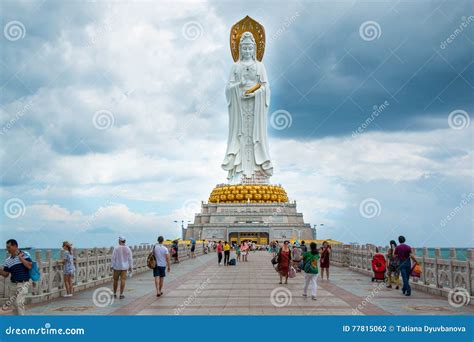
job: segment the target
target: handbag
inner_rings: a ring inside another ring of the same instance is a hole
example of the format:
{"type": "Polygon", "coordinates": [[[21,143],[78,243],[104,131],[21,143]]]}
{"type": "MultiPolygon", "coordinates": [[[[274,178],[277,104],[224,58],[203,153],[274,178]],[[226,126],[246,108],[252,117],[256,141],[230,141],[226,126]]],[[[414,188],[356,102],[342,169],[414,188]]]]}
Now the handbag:
{"type": "Polygon", "coordinates": [[[417,263],[413,266],[413,267],[411,271],[411,276],[414,277],[419,278],[421,276],[422,270],[421,265],[417,263]]]}
{"type": "Polygon", "coordinates": [[[278,264],[278,255],[275,255],[271,260],[272,265],[274,265],[278,264]]]}
{"type": "Polygon", "coordinates": [[[304,262],[302,259],[298,264],[298,268],[301,270],[305,269],[304,268],[304,262]]]}
{"type": "Polygon", "coordinates": [[[291,278],[297,277],[296,276],[296,271],[293,266],[290,266],[288,273],[288,277],[291,278]]]}
{"type": "Polygon", "coordinates": [[[149,254],[147,258],[147,264],[148,268],[153,269],[156,267],[157,263],[154,251],[156,245],[154,245],[153,249],[149,254]]]}

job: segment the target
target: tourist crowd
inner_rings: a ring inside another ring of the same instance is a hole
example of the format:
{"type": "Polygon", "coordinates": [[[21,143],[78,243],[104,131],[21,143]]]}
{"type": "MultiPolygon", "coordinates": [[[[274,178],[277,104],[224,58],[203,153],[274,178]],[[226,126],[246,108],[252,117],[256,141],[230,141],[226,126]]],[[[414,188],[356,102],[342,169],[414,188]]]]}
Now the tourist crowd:
{"type": "MultiPolygon", "coordinates": [[[[331,247],[326,240],[319,249],[315,242],[310,243],[309,248],[304,241],[291,243],[287,240],[282,242],[273,241],[268,245],[257,245],[251,241],[234,242],[222,241],[202,241],[202,249],[204,254],[216,252],[218,266],[237,266],[239,262],[249,262],[249,254],[257,250],[266,250],[273,255],[271,261],[279,276],[279,284],[288,284],[288,279],[294,278],[297,272],[303,272],[305,279],[303,291],[304,298],[311,284],[311,298],[316,301],[318,273],[323,281],[325,273],[328,282],[331,253],[331,247]]],[[[372,264],[374,272],[374,279],[385,280],[388,288],[400,289],[400,275],[403,283],[401,290],[405,296],[411,296],[411,290],[409,279],[411,275],[416,276],[418,262],[411,252],[411,247],[406,244],[405,237],[399,235],[398,244],[392,239],[385,255],[376,251],[372,264]]],[[[35,262],[27,251],[20,249],[16,240],[11,239],[6,242],[6,247],[8,255],[0,272],[3,277],[10,277],[10,283],[11,304],[16,315],[25,315],[25,299],[31,282],[39,280],[40,275],[35,262]]],[[[169,248],[163,244],[164,240],[163,236],[159,236],[147,259],[147,265],[153,272],[157,297],[162,297],[165,274],[171,271],[171,257],[174,263],[179,263],[179,240],[174,240],[169,248]]],[[[127,278],[132,276],[133,266],[133,256],[132,251],[126,244],[125,236],[119,236],[117,245],[113,249],[111,260],[113,297],[123,299],[126,282],[127,278]]],[[[64,241],[62,247],[64,251],[62,261],[64,276],[65,297],[72,297],[74,292],[73,279],[76,270],[74,252],[72,245],[69,241],[64,241]]],[[[190,258],[195,258],[196,241],[192,239],[188,248],[190,258]]]]}

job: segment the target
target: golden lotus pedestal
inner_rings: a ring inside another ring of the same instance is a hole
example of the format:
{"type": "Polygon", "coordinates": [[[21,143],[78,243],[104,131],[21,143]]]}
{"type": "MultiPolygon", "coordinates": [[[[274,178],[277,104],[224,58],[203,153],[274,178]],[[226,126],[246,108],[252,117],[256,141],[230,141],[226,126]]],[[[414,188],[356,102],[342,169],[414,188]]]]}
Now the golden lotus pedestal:
{"type": "Polygon", "coordinates": [[[185,232],[185,239],[193,238],[197,240],[202,240],[240,242],[245,240],[252,241],[258,244],[266,244],[274,240],[313,240],[313,233],[310,224],[304,222],[303,214],[298,212],[296,206],[296,201],[290,202],[284,188],[280,185],[254,184],[239,184],[235,185],[223,184],[215,187],[210,194],[208,202],[202,202],[201,212],[196,214],[193,223],[189,224],[185,232]]]}
{"type": "Polygon", "coordinates": [[[282,186],[278,185],[269,185],[259,184],[249,185],[240,184],[236,185],[217,185],[212,191],[209,198],[209,203],[288,203],[288,197],[286,192],[282,186]]]}

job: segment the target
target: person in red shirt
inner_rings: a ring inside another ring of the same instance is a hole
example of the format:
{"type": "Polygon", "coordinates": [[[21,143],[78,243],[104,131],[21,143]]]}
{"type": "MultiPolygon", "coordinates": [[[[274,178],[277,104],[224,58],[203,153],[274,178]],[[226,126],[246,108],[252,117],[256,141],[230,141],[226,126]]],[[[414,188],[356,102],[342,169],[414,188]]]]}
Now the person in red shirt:
{"type": "Polygon", "coordinates": [[[221,263],[223,255],[223,247],[221,241],[219,241],[216,249],[218,257],[218,265],[221,265],[221,263]]]}
{"type": "Polygon", "coordinates": [[[411,295],[411,288],[409,282],[409,278],[411,271],[411,259],[416,265],[417,261],[416,258],[411,255],[411,247],[405,243],[406,240],[404,236],[399,236],[398,240],[400,244],[396,247],[394,253],[396,257],[398,257],[400,264],[400,272],[402,277],[403,283],[402,291],[404,295],[409,296],[411,295]]]}

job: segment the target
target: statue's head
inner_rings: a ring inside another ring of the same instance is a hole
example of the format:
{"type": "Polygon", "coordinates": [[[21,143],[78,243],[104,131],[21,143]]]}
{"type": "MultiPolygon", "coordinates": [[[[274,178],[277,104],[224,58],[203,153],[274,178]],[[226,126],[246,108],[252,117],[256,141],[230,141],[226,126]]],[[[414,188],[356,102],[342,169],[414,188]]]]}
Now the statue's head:
{"type": "Polygon", "coordinates": [[[256,59],[256,45],[255,40],[251,32],[244,32],[241,36],[239,46],[239,59],[241,60],[250,58],[254,60],[256,59]]]}

